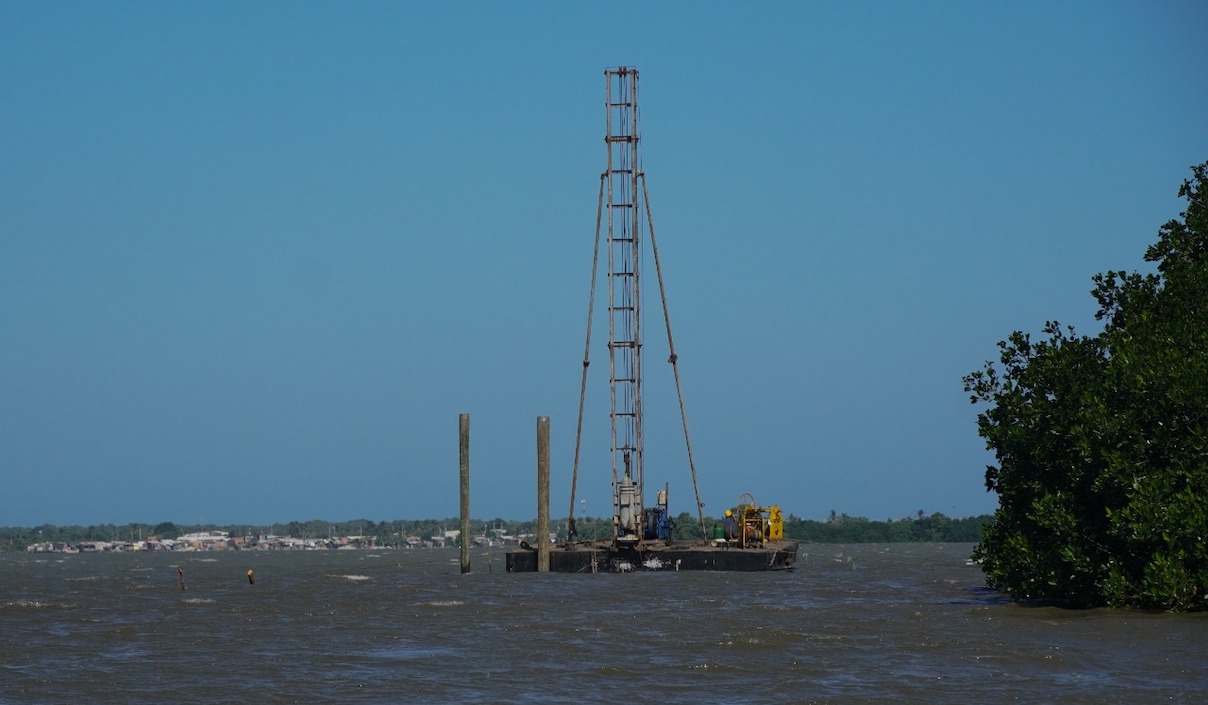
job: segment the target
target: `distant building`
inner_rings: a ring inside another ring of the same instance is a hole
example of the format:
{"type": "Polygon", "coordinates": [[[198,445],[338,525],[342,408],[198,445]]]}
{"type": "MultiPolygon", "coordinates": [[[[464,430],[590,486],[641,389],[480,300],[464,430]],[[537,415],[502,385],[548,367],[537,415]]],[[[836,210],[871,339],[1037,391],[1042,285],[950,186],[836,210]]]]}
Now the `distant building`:
{"type": "Polygon", "coordinates": [[[204,531],[185,534],[177,538],[175,542],[177,551],[186,546],[195,550],[221,550],[230,546],[230,540],[229,533],[225,531],[204,531]]]}

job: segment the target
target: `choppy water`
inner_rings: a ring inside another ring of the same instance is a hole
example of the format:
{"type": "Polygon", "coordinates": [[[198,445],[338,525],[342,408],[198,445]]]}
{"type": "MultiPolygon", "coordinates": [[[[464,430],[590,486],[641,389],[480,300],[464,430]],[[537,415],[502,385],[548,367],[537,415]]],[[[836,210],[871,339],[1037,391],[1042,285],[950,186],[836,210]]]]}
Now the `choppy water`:
{"type": "Polygon", "coordinates": [[[798,570],[787,573],[645,573],[618,575],[505,574],[503,555],[474,553],[474,573],[460,575],[456,550],[285,553],[0,555],[0,703],[270,703],[744,702],[777,703],[924,702],[1201,703],[1208,698],[1208,617],[1019,607],[982,588],[978,568],[966,564],[970,545],[804,546],[798,570]],[[179,589],[176,566],[183,566],[188,590],[179,589]],[[247,585],[247,568],[255,568],[256,585],[247,585]]]}

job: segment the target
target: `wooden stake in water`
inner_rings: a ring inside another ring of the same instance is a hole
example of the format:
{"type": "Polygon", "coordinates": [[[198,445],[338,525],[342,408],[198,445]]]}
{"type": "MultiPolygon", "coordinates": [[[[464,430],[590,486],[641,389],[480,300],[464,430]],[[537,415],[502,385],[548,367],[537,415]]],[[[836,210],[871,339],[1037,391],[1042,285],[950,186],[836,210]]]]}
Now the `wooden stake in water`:
{"type": "Polygon", "coordinates": [[[460,480],[460,565],[462,574],[470,573],[470,547],[472,539],[470,531],[469,465],[469,445],[470,423],[469,413],[462,413],[459,419],[460,480]]]}
{"type": "Polygon", "coordinates": [[[548,416],[539,416],[537,420],[537,490],[538,498],[537,515],[537,572],[548,572],[550,565],[549,527],[550,523],[549,503],[550,485],[550,451],[549,442],[550,420],[548,416]]]}

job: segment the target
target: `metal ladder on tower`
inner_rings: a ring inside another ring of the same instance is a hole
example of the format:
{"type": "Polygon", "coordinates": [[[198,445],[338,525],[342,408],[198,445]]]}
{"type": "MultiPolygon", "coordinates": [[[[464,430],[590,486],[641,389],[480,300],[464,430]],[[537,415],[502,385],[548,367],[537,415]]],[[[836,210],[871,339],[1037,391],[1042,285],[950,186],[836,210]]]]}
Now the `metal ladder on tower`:
{"type": "Polygon", "coordinates": [[[607,129],[605,139],[608,157],[604,176],[606,183],[608,273],[609,301],[610,414],[612,438],[612,474],[614,502],[614,541],[620,544],[641,544],[643,529],[643,465],[641,371],[641,212],[638,206],[638,178],[640,174],[636,69],[622,67],[606,71],[607,129]]]}

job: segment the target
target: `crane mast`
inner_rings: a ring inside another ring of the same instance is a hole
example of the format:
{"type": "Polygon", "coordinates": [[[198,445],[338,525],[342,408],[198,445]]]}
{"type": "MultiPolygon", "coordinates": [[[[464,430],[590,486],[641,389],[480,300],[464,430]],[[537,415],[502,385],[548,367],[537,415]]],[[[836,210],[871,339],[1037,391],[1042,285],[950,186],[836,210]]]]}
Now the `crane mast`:
{"type": "Polygon", "coordinates": [[[607,257],[611,443],[614,522],[614,539],[619,545],[640,543],[642,535],[644,485],[643,466],[641,363],[642,355],[641,264],[643,216],[639,203],[639,179],[642,175],[639,154],[638,109],[638,70],[630,67],[606,69],[606,134],[607,160],[604,178],[607,227],[607,257]]]}

